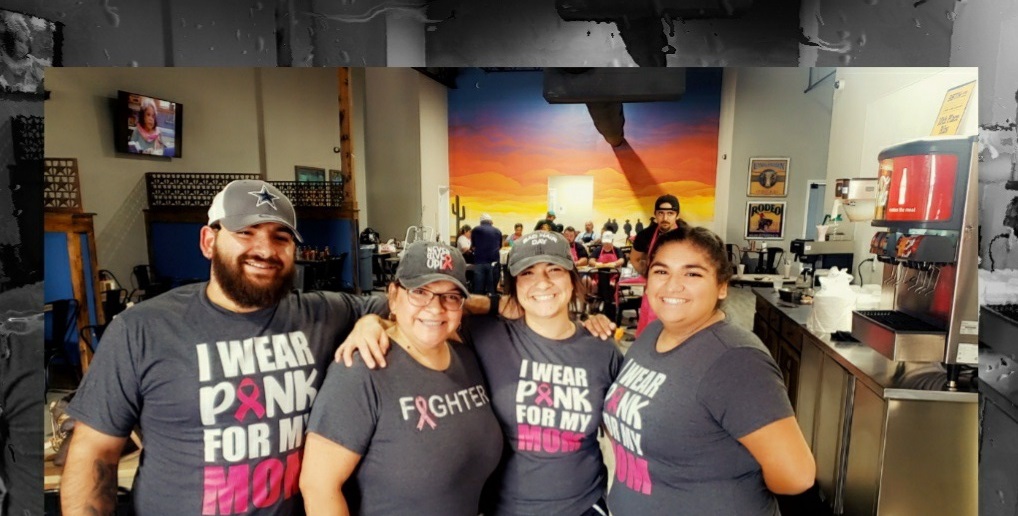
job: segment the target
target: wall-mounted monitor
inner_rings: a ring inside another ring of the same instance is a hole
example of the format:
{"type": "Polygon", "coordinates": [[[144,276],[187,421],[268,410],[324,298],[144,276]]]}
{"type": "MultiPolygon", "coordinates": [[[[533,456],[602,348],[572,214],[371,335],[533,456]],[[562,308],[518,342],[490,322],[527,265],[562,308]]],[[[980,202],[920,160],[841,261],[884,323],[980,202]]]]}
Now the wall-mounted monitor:
{"type": "Polygon", "coordinates": [[[117,99],[115,129],[116,151],[126,153],[172,157],[182,157],[182,115],[183,109],[182,104],[169,100],[119,90],[117,99]]]}

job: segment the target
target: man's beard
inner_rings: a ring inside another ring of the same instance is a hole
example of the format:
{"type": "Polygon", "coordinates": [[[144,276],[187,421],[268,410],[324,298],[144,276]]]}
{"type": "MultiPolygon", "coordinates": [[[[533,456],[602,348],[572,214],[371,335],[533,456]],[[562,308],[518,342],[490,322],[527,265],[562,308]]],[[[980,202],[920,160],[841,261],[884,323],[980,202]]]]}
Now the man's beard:
{"type": "Polygon", "coordinates": [[[293,266],[281,271],[279,275],[268,285],[260,286],[252,282],[245,277],[243,270],[243,262],[248,261],[260,262],[273,266],[282,267],[283,263],[276,259],[264,259],[246,255],[238,256],[235,263],[231,264],[221,256],[217,248],[214,248],[212,259],[212,267],[214,276],[225,295],[239,306],[246,308],[265,308],[279,303],[292,289],[295,271],[293,266]]]}

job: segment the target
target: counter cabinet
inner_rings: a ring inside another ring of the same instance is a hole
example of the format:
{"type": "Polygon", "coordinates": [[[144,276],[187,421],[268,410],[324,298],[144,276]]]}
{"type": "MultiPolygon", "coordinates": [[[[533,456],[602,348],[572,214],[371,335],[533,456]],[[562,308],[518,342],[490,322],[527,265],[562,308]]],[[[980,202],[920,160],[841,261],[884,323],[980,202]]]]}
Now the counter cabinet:
{"type": "Polygon", "coordinates": [[[753,330],[774,354],[790,391],[797,420],[816,460],[818,485],[824,500],[835,514],[857,515],[912,514],[977,515],[978,502],[978,400],[976,393],[916,390],[897,383],[912,369],[923,366],[888,361],[861,343],[833,343],[825,336],[813,334],[803,326],[809,307],[783,308],[771,293],[758,288],[753,330]]]}
{"type": "Polygon", "coordinates": [[[776,309],[761,297],[757,296],[753,331],[761,340],[770,352],[781,372],[793,409],[797,406],[797,398],[800,370],[801,352],[802,348],[801,341],[802,337],[800,325],[782,315],[780,311],[776,309]]]}

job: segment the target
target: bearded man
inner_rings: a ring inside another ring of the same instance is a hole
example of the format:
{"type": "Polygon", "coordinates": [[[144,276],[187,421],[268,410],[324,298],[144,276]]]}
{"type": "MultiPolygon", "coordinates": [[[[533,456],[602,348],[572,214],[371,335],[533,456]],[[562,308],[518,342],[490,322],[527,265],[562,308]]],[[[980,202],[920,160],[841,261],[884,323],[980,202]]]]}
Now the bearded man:
{"type": "Polygon", "coordinates": [[[61,492],[63,514],[112,514],[116,503],[118,462],[125,444],[136,425],[144,436],[142,454],[133,489],[134,507],[139,514],[303,514],[298,485],[305,422],[335,349],[363,314],[388,315],[385,297],[328,292],[299,293],[292,289],[296,243],[302,241],[292,203],[271,184],[256,180],[233,181],[215,196],[208,213],[208,224],[200,230],[200,249],[212,263],[209,282],[182,286],[123,311],[108,325],[89,370],[66,412],[77,420],[62,477],[61,492]]]}

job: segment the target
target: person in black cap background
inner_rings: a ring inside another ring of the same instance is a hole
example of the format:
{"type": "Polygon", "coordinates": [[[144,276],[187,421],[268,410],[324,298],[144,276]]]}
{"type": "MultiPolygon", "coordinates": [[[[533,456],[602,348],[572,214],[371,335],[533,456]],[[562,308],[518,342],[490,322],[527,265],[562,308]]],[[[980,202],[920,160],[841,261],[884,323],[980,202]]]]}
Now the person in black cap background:
{"type": "Polygon", "coordinates": [[[134,506],[139,514],[300,514],[303,506],[296,486],[303,443],[303,425],[335,349],[362,314],[388,314],[385,298],[330,292],[298,293],[292,289],[296,244],[302,241],[292,204],[279,190],[262,180],[243,180],[230,182],[214,199],[198,241],[203,255],[212,262],[209,282],[184,285],[127,309],[109,323],[90,368],[66,412],[76,420],[60,487],[63,514],[113,513],[116,500],[119,457],[130,434],[138,425],[144,436],[141,463],[133,486],[134,506]],[[268,484],[257,480],[269,472],[279,477],[268,484]]]}
{"type": "MultiPolygon", "coordinates": [[[[629,262],[641,276],[646,276],[647,268],[647,257],[653,250],[660,235],[676,229],[680,215],[680,208],[679,201],[675,195],[665,194],[658,197],[654,206],[653,223],[642,231],[637,234],[633,241],[629,262]]],[[[645,326],[656,318],[645,297],[641,303],[636,336],[640,334],[645,326]]]]}
{"type": "Polygon", "coordinates": [[[680,213],[679,201],[674,195],[666,194],[657,198],[654,208],[654,215],[652,219],[654,223],[638,232],[633,242],[633,246],[629,261],[640,275],[646,275],[646,257],[651,251],[658,236],[676,228],[680,213]]]}

